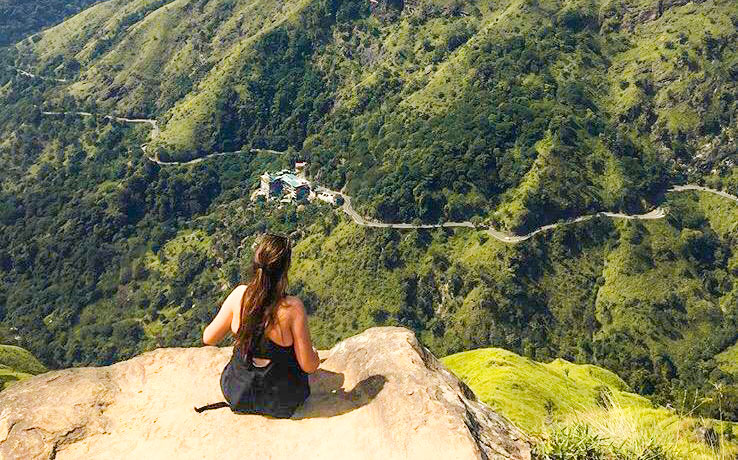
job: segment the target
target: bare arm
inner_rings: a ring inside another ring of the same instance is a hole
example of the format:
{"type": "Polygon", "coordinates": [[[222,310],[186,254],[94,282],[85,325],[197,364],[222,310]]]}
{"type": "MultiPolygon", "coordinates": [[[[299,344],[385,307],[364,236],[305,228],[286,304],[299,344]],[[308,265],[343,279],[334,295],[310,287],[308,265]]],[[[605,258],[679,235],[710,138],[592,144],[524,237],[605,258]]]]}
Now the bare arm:
{"type": "Polygon", "coordinates": [[[231,329],[231,324],[233,317],[234,308],[240,308],[241,301],[246,287],[242,285],[235,288],[229,295],[224,302],[215,318],[212,321],[205,329],[203,333],[203,343],[206,345],[217,345],[231,329]]]}
{"type": "Polygon", "coordinates": [[[290,324],[291,330],[293,337],[295,353],[300,366],[306,373],[314,373],[318,368],[320,364],[320,359],[318,354],[312,344],[308,327],[307,314],[301,301],[296,298],[291,298],[290,302],[292,306],[292,316],[290,324]]]}

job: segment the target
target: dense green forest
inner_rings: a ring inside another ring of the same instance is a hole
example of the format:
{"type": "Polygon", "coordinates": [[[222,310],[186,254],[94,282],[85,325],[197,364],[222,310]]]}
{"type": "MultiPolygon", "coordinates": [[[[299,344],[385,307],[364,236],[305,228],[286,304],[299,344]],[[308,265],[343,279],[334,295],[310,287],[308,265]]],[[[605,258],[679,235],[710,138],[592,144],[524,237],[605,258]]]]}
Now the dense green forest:
{"type": "Polygon", "coordinates": [[[727,363],[738,345],[738,205],[709,193],[665,193],[668,186],[688,181],[738,193],[738,172],[735,165],[738,62],[735,47],[738,5],[728,0],[667,4],[655,10],[648,1],[453,1],[381,2],[373,8],[365,1],[199,1],[112,0],[93,7],[32,39],[0,50],[0,339],[0,343],[23,345],[51,368],[110,363],[158,346],[199,345],[202,330],[231,288],[247,279],[251,243],[265,229],[291,234],[296,241],[291,290],[306,301],[316,342],[321,348],[376,324],[409,326],[439,356],[485,346],[502,347],[540,361],[561,357],[579,363],[595,363],[619,373],[633,390],[663,404],[697,394],[700,414],[738,420],[738,371],[727,363]],[[360,212],[387,221],[478,220],[521,232],[559,219],[601,210],[642,212],[659,203],[669,210],[666,219],[640,222],[600,218],[548,231],[516,246],[499,242],[481,230],[395,230],[360,228],[328,205],[280,206],[248,200],[262,172],[290,166],[296,160],[307,160],[311,180],[351,194],[360,212]],[[285,155],[243,153],[212,158],[192,166],[158,166],[145,156],[180,160],[247,147],[283,150],[285,155]],[[158,119],[162,133],[150,140],[150,127],[105,120],[107,114],[158,119]],[[43,111],[91,111],[97,116],[44,116],[43,111]],[[23,77],[9,66],[20,67],[48,79],[23,77]]]}
{"type": "Polygon", "coordinates": [[[0,46],[6,46],[16,42],[49,26],[56,24],[96,2],[98,0],[36,0],[32,1],[18,0],[0,0],[0,46]]]}
{"type": "Polygon", "coordinates": [[[736,147],[736,51],[738,7],[732,0],[719,0],[657,7],[646,1],[507,0],[503,2],[422,0],[402,8],[402,2],[381,2],[374,7],[365,0],[291,2],[284,5],[266,0],[249,2],[232,0],[175,2],[115,0],[96,6],[41,35],[39,42],[25,42],[17,47],[16,63],[46,76],[77,80],[63,90],[45,90],[45,104],[159,118],[163,130],[151,147],[162,160],[195,158],[209,153],[251,147],[298,150],[310,164],[310,175],[335,189],[345,186],[360,211],[387,221],[465,220],[475,216],[520,232],[560,218],[603,209],[637,211],[650,207],[668,182],[709,178],[736,191],[731,159],[736,147]]]}

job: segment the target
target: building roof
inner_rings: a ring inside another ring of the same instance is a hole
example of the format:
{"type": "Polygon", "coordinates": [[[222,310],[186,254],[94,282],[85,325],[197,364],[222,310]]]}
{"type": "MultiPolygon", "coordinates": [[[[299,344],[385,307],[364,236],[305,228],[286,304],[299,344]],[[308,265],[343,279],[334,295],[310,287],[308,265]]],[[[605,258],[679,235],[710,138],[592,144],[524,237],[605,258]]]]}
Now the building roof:
{"type": "Polygon", "coordinates": [[[282,172],[277,176],[273,178],[281,180],[290,186],[296,188],[309,185],[309,182],[306,180],[298,177],[294,174],[290,172],[286,173],[282,172]]]}

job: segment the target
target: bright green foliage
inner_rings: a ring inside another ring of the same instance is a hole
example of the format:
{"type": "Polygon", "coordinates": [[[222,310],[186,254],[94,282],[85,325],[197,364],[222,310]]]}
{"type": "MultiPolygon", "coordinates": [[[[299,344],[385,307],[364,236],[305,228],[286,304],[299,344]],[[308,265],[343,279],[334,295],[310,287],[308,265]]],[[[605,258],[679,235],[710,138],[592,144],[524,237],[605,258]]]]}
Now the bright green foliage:
{"type": "Polygon", "coordinates": [[[44,92],[44,103],[75,104],[89,109],[160,118],[164,129],[151,147],[163,158],[190,159],[215,151],[231,151],[246,147],[294,148],[310,161],[310,174],[337,188],[345,185],[362,211],[390,221],[464,220],[476,215],[522,231],[572,214],[605,209],[640,210],[669,179],[685,174],[734,185],[727,156],[734,147],[736,110],[735,47],[738,6],[730,0],[660,6],[638,0],[585,2],[512,0],[467,3],[424,0],[398,10],[397,2],[383,2],[372,8],[366,0],[280,2],[229,0],[209,1],[115,0],[97,5],[43,34],[37,43],[26,41],[16,49],[20,65],[78,80],[64,89],[73,99],[51,90],[44,92]]]}
{"type": "Polygon", "coordinates": [[[0,345],[0,390],[6,388],[13,383],[40,373],[46,372],[46,368],[28,351],[19,347],[7,345],[0,345]]]}
{"type": "Polygon", "coordinates": [[[540,439],[536,452],[543,458],[551,460],[566,459],[713,459],[728,458],[738,450],[734,435],[738,430],[738,425],[691,417],[690,406],[676,411],[654,406],[647,399],[633,393],[619,377],[608,370],[593,365],[578,365],[559,359],[546,364],[536,362],[502,349],[479,349],[444,357],[442,362],[471,387],[479,398],[529,433],[540,439]],[[702,426],[713,431],[714,438],[700,438],[702,426]]]}
{"type": "Polygon", "coordinates": [[[619,404],[626,404],[641,407],[650,407],[648,400],[632,393],[625,382],[613,373],[596,366],[575,364],[559,359],[547,364],[542,364],[503,349],[479,349],[448,356],[442,359],[443,363],[473,389],[479,398],[530,432],[541,432],[547,424],[563,421],[572,414],[596,407],[600,404],[608,404],[610,399],[619,404]]]}

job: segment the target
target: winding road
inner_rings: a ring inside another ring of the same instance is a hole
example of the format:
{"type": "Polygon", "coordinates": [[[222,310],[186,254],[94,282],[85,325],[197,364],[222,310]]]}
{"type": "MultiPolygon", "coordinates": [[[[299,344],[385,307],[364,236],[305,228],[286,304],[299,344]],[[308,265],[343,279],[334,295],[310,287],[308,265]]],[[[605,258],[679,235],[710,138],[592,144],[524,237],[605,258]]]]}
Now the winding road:
{"type": "Polygon", "coordinates": [[[37,75],[17,67],[9,66],[10,68],[15,70],[19,74],[26,77],[30,78],[43,80],[48,81],[53,81],[62,83],[66,83],[69,81],[65,79],[50,78],[37,75]]]}
{"type": "MultiPolygon", "coordinates": [[[[153,157],[149,156],[145,157],[150,161],[162,166],[186,166],[201,163],[211,158],[248,153],[264,153],[278,155],[282,155],[286,152],[282,152],[268,149],[253,148],[249,150],[241,150],[229,152],[223,152],[213,153],[199,158],[184,162],[171,161],[162,161],[156,155],[153,157]]],[[[145,154],[147,150],[147,147],[144,143],[141,147],[145,154]]]]}
{"type": "Polygon", "coordinates": [[[701,186],[688,184],[686,185],[678,185],[671,187],[668,191],[678,192],[687,191],[699,191],[711,193],[715,194],[722,197],[733,201],[738,202],[738,196],[735,196],[723,191],[713,189],[701,186]]]}
{"type": "MultiPolygon", "coordinates": [[[[519,235],[499,230],[492,227],[486,227],[487,234],[502,242],[516,244],[527,240],[540,233],[566,225],[587,221],[599,216],[630,220],[654,220],[666,217],[666,212],[662,207],[658,207],[648,213],[631,215],[611,212],[602,212],[578,217],[570,220],[542,226],[525,235],[519,235]]],[[[447,222],[439,224],[422,224],[418,225],[405,223],[387,223],[368,220],[356,212],[351,203],[351,197],[343,195],[345,202],[341,208],[357,225],[367,227],[401,229],[425,229],[448,228],[478,228],[471,221],[456,222],[447,222]]],[[[716,193],[723,195],[725,193],[697,186],[682,186],[679,190],[673,188],[669,191],[675,191],[698,190],[716,193]]],[[[330,193],[335,195],[339,193],[323,187],[316,187],[316,191],[330,193]]],[[[726,194],[730,198],[738,201],[738,197],[726,194]]]]}
{"type": "MultiPolygon", "coordinates": [[[[540,233],[560,227],[590,220],[598,216],[616,219],[637,220],[654,220],[664,218],[667,214],[663,208],[658,207],[647,213],[632,215],[605,211],[582,216],[568,220],[542,226],[525,235],[519,235],[486,226],[486,232],[492,237],[504,243],[517,244],[525,241],[540,233]]],[[[340,209],[350,217],[355,224],[365,227],[399,229],[473,228],[478,228],[470,221],[435,224],[386,223],[370,220],[360,215],[352,206],[351,197],[319,185],[315,185],[315,191],[337,195],[342,195],[345,201],[340,209]]],[[[249,153],[266,153],[280,155],[286,153],[267,149],[255,149],[213,153],[200,158],[184,162],[174,162],[161,161],[157,155],[151,156],[147,155],[147,143],[140,146],[148,160],[162,166],[185,166],[198,164],[212,158],[230,155],[249,153]]],[[[697,191],[711,193],[738,203],[738,196],[732,195],[726,192],[697,185],[688,184],[671,186],[667,191],[674,192],[697,191]]],[[[150,136],[151,141],[160,134],[158,123],[155,119],[142,119],[122,117],[105,114],[102,118],[122,123],[137,124],[148,124],[152,129],[150,136]]],[[[89,112],[62,112],[42,111],[42,115],[55,116],[75,115],[85,117],[97,116],[89,112]]],[[[38,78],[43,78],[27,73],[23,73],[38,78]]]]}
{"type": "MultiPolygon", "coordinates": [[[[195,165],[211,158],[237,154],[252,153],[264,153],[278,155],[286,153],[284,152],[268,149],[253,148],[249,150],[241,150],[229,152],[222,152],[214,153],[188,161],[181,162],[175,161],[163,161],[159,159],[157,155],[151,156],[145,156],[148,160],[162,166],[182,166],[195,165]]],[[[106,119],[122,123],[137,124],[148,124],[152,129],[150,136],[150,140],[154,139],[159,135],[160,131],[157,120],[153,119],[137,118],[130,118],[111,115],[101,115],[100,117],[106,119]]],[[[73,115],[83,117],[93,117],[97,115],[90,112],[80,111],[65,112],[43,111],[40,114],[48,116],[62,116],[73,115]]],[[[141,148],[144,153],[147,154],[147,144],[142,144],[141,148]]]]}

